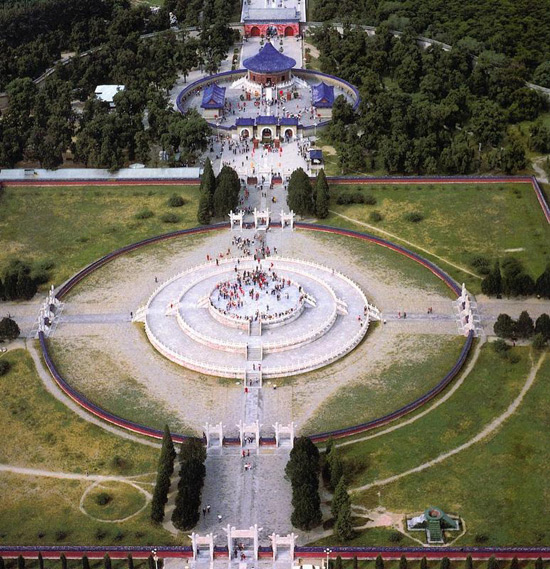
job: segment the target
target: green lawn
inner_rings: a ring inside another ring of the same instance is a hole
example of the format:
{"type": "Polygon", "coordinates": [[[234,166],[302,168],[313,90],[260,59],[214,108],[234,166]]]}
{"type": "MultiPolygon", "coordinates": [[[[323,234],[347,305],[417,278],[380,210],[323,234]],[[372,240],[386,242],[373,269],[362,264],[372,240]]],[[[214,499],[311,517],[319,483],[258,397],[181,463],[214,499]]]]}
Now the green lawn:
{"type": "MultiPolygon", "coordinates": [[[[465,520],[467,532],[456,545],[526,546],[547,545],[550,539],[550,523],[546,514],[550,506],[549,416],[547,410],[550,403],[550,359],[547,355],[533,386],[514,415],[506,421],[502,427],[483,441],[435,466],[419,473],[413,474],[391,484],[364,492],[354,498],[354,502],[373,508],[378,504],[377,490],[381,491],[381,504],[390,511],[413,512],[422,510],[429,505],[437,505],[448,511],[457,513],[465,520]]],[[[475,421],[478,414],[487,413],[486,407],[475,396],[465,399],[462,420],[475,421]]],[[[493,382],[495,392],[500,391],[502,383],[500,371],[486,366],[488,380],[493,382]]],[[[419,427],[410,426],[389,437],[405,437],[408,431],[419,427]]],[[[411,452],[417,452],[418,438],[410,440],[411,452]]],[[[522,362],[528,359],[528,348],[520,348],[522,362]]],[[[366,531],[357,541],[366,543],[371,542],[366,531]]],[[[519,373],[523,364],[514,365],[520,381],[519,373]]],[[[426,436],[423,444],[432,444],[426,436]]],[[[457,437],[452,429],[449,436],[457,437]]],[[[469,392],[474,388],[470,380],[469,392]]],[[[380,445],[384,439],[378,439],[380,445]]]]}
{"type": "MultiPolygon", "coordinates": [[[[82,503],[83,508],[90,516],[99,520],[108,520],[112,521],[124,519],[139,511],[147,502],[146,496],[133,486],[117,481],[106,481],[96,486],[88,492],[82,503]]],[[[147,490],[151,490],[150,486],[147,490]]]]}
{"type": "MultiPolygon", "coordinates": [[[[79,508],[80,499],[86,489],[91,483],[87,481],[57,480],[48,478],[22,476],[5,473],[0,473],[0,492],[2,499],[0,506],[0,544],[19,545],[142,545],[180,544],[188,539],[181,535],[177,540],[160,526],[150,522],[150,506],[131,519],[121,523],[100,522],[81,512],[79,508]]],[[[128,503],[127,515],[136,511],[135,504],[128,503]]]]}
{"type": "Polygon", "coordinates": [[[520,361],[513,364],[496,354],[490,345],[486,344],[482,347],[480,356],[474,368],[454,395],[428,414],[413,423],[386,435],[340,448],[340,453],[350,467],[348,471],[354,473],[349,483],[352,487],[366,484],[405,471],[431,459],[468,441],[496,417],[503,413],[520,391],[530,368],[530,362],[527,356],[527,348],[515,348],[516,353],[521,355],[520,361]],[[498,378],[498,389],[495,389],[495,378],[498,378]]]}
{"type": "Polygon", "coordinates": [[[31,261],[51,261],[55,264],[49,278],[52,283],[59,284],[87,264],[119,247],[156,235],[197,225],[196,217],[198,190],[197,186],[118,186],[114,187],[6,187],[0,210],[0,271],[10,259],[15,258],[31,261]],[[167,200],[174,193],[181,195],[186,201],[183,207],[172,208],[167,205],[167,200]],[[162,223],[160,216],[167,212],[175,213],[182,219],[177,223],[162,223]],[[146,219],[136,219],[136,214],[146,208],[154,213],[153,217],[146,219]]]}
{"type": "Polygon", "coordinates": [[[0,447],[0,463],[32,468],[81,473],[88,471],[95,474],[133,475],[156,471],[159,450],[121,438],[79,417],[47,392],[37,374],[33,361],[25,350],[15,350],[2,357],[13,365],[8,373],[0,378],[2,393],[0,400],[0,422],[4,433],[8,433],[0,447]]]}
{"type": "Polygon", "coordinates": [[[356,383],[343,387],[323,403],[314,417],[303,426],[303,432],[314,433],[337,429],[368,421],[395,410],[401,406],[413,401],[436,385],[455,363],[464,343],[464,338],[449,336],[436,336],[429,334],[411,335],[403,334],[398,337],[392,359],[393,363],[386,367],[364,374],[359,371],[356,383]]]}
{"type": "MultiPolygon", "coordinates": [[[[521,260],[530,274],[536,278],[550,261],[550,225],[546,221],[533,189],[527,184],[513,184],[442,186],[433,185],[423,186],[332,186],[331,210],[374,226],[420,246],[471,271],[476,272],[471,263],[474,257],[480,255],[492,261],[511,255],[521,260]],[[358,192],[374,195],[377,201],[376,205],[337,205],[336,200],[339,194],[358,192]],[[422,221],[415,223],[405,220],[405,215],[412,212],[419,212],[425,217],[422,221]],[[372,211],[379,211],[384,219],[379,222],[372,222],[369,217],[372,211]]],[[[431,258],[459,282],[465,281],[475,294],[480,291],[480,280],[435,258],[431,258]]],[[[368,232],[377,230],[365,228],[330,213],[324,223],[368,232]]]]}

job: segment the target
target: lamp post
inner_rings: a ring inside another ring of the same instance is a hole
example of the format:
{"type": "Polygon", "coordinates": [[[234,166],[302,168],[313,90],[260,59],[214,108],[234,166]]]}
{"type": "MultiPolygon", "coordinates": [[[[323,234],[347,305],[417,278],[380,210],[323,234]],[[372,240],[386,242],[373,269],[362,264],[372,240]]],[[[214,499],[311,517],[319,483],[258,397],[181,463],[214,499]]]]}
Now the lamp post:
{"type": "Polygon", "coordinates": [[[328,548],[327,547],[324,551],[326,554],[326,568],[324,569],[329,569],[329,556],[331,552],[332,554],[332,549],[328,548]]]}
{"type": "Polygon", "coordinates": [[[152,550],[151,553],[153,556],[153,557],[155,564],[155,569],[158,569],[158,559],[159,559],[157,554],[157,550],[156,548],[152,550]]]}

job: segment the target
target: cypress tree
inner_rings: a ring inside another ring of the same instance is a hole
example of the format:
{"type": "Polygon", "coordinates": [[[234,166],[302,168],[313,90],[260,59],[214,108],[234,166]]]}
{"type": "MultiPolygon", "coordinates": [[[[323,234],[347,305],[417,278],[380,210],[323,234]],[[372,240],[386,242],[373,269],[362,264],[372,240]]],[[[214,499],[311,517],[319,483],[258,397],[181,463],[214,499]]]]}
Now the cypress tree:
{"type": "Polygon", "coordinates": [[[330,483],[331,487],[335,489],[338,484],[343,476],[344,469],[344,465],[342,460],[340,456],[334,450],[331,454],[331,459],[330,466],[331,472],[330,483]]]}
{"type": "Polygon", "coordinates": [[[514,320],[507,314],[499,314],[496,322],[493,327],[493,329],[496,335],[502,338],[511,338],[515,336],[516,330],[516,324],[514,320]]]}
{"type": "Polygon", "coordinates": [[[323,457],[322,471],[322,475],[323,479],[328,486],[330,486],[330,474],[331,476],[330,458],[331,454],[334,447],[334,443],[333,439],[328,439],[327,443],[323,457]]]}
{"type": "Polygon", "coordinates": [[[331,505],[331,513],[335,520],[339,517],[339,514],[342,507],[347,504],[348,506],[350,503],[350,499],[347,490],[347,485],[343,476],[337,484],[332,500],[331,505]]]}
{"type": "Polygon", "coordinates": [[[536,294],[544,298],[550,298],[550,264],[548,264],[545,269],[543,273],[538,277],[535,286],[536,294]]]}
{"type": "Polygon", "coordinates": [[[550,338],[550,316],[544,313],[539,316],[536,321],[535,328],[535,334],[541,334],[547,342],[550,338]]]}
{"type": "Polygon", "coordinates": [[[202,225],[209,225],[211,220],[211,204],[210,206],[211,199],[208,193],[202,193],[199,200],[197,216],[197,221],[202,225]]]}
{"type": "Polygon", "coordinates": [[[324,169],[321,169],[318,174],[316,181],[315,213],[318,218],[323,219],[327,217],[329,213],[329,201],[330,199],[329,188],[324,169]]]}
{"type": "Polygon", "coordinates": [[[60,558],[61,564],[61,568],[63,569],[67,569],[67,559],[65,555],[63,554],[61,554],[60,558]]]}
{"type": "Polygon", "coordinates": [[[211,214],[213,210],[213,200],[216,187],[216,180],[211,163],[210,158],[207,158],[205,164],[203,172],[201,178],[200,189],[202,194],[208,196],[208,202],[207,200],[209,214],[211,214]]]}
{"type": "Polygon", "coordinates": [[[381,555],[378,555],[375,561],[375,569],[384,569],[384,564],[383,559],[381,555]]]}
{"type": "Polygon", "coordinates": [[[534,335],[535,329],[534,324],[532,319],[529,315],[527,311],[522,311],[516,324],[516,332],[519,338],[527,339],[534,335]]]}
{"type": "Polygon", "coordinates": [[[158,465],[157,478],[151,503],[151,519],[155,522],[160,523],[164,518],[164,510],[167,502],[169,489],[174,468],[174,462],[176,454],[169,427],[166,424],[164,432],[160,456],[158,465]]]}
{"type": "MultiPolygon", "coordinates": [[[[351,520],[351,506],[349,501],[342,504],[338,516],[335,526],[335,532],[339,538],[346,541],[352,538],[354,534],[354,532],[351,520]]],[[[406,567],[402,568],[400,564],[400,569],[406,569],[406,567]]]]}
{"type": "Polygon", "coordinates": [[[237,207],[240,189],[240,181],[237,172],[232,168],[228,166],[224,166],[216,179],[216,186],[213,198],[213,208],[215,217],[225,217],[229,212],[237,207]]]}
{"type": "Polygon", "coordinates": [[[403,554],[400,559],[399,565],[399,569],[407,569],[407,560],[405,556],[403,554]]]}
{"type": "Polygon", "coordinates": [[[0,556],[0,569],[5,569],[5,564],[4,560],[2,556],[0,556]]]}
{"type": "Polygon", "coordinates": [[[353,558],[353,562],[352,569],[359,569],[359,565],[357,556],[354,556],[353,558]]]}
{"type": "Polygon", "coordinates": [[[82,569],[90,569],[90,566],[88,557],[85,554],[82,558],[82,569]]]}
{"type": "Polygon", "coordinates": [[[155,563],[153,555],[151,553],[148,558],[148,569],[156,569],[155,567],[155,563]]]}
{"type": "Polygon", "coordinates": [[[543,561],[541,557],[540,557],[536,559],[535,564],[535,569],[543,569],[544,566],[543,561]]]}
{"type": "Polygon", "coordinates": [[[518,557],[514,557],[511,562],[510,567],[510,569],[520,569],[519,562],[517,558],[518,557]]]}
{"type": "Polygon", "coordinates": [[[420,562],[420,569],[428,569],[427,557],[423,557],[420,562]]]}
{"type": "Polygon", "coordinates": [[[466,559],[465,565],[465,569],[473,569],[473,561],[471,555],[467,555],[469,556],[466,559]]]}
{"type": "Polygon", "coordinates": [[[444,557],[441,559],[440,568],[441,569],[450,569],[450,561],[448,557],[444,557]]]}
{"type": "Polygon", "coordinates": [[[487,564],[488,569],[499,569],[499,565],[495,557],[496,556],[491,556],[488,561],[488,566],[487,564]]]}
{"type": "Polygon", "coordinates": [[[111,559],[108,553],[107,552],[104,556],[104,569],[111,569],[111,559]]]}
{"type": "Polygon", "coordinates": [[[128,569],[134,569],[134,565],[133,558],[131,554],[128,554],[127,558],[128,560],[128,569]]]}
{"type": "Polygon", "coordinates": [[[343,565],[341,556],[337,556],[337,557],[335,561],[335,569],[343,569],[343,565]]]}
{"type": "Polygon", "coordinates": [[[38,561],[39,569],[44,569],[44,562],[43,557],[41,553],[42,552],[39,552],[38,557],[38,561]]]}
{"type": "Polygon", "coordinates": [[[17,559],[17,569],[25,569],[25,560],[23,556],[21,555],[19,555],[17,559]]]}
{"type": "Polygon", "coordinates": [[[306,215],[314,212],[314,202],[311,184],[308,176],[301,167],[291,173],[288,188],[288,192],[287,201],[289,208],[299,215],[306,215]]]}
{"type": "Polygon", "coordinates": [[[488,296],[497,296],[502,294],[502,278],[500,269],[500,265],[498,261],[496,261],[491,271],[483,280],[481,284],[481,288],[482,292],[488,296]]]}
{"type": "Polygon", "coordinates": [[[0,277],[0,301],[5,299],[4,285],[2,280],[0,277]]]}

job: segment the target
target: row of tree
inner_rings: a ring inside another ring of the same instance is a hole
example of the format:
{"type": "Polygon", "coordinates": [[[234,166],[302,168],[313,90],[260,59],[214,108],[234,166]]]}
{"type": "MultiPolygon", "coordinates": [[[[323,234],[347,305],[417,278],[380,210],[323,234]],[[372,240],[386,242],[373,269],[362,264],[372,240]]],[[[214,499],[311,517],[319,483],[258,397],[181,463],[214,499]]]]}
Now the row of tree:
{"type": "Polygon", "coordinates": [[[344,474],[344,464],[332,440],[330,440],[327,444],[323,457],[322,474],[324,482],[333,493],[331,505],[331,512],[334,523],[334,533],[340,540],[347,541],[354,537],[354,532],[351,517],[351,500],[348,491],[348,487],[346,478],[344,474]]]}
{"type": "Polygon", "coordinates": [[[290,457],[285,469],[286,474],[291,483],[292,491],[292,501],[293,511],[291,517],[291,522],[293,526],[303,530],[309,530],[320,524],[322,520],[321,505],[319,490],[320,459],[318,449],[308,437],[300,437],[295,439],[293,448],[290,453],[290,457]]]}
{"type": "Polygon", "coordinates": [[[319,170],[315,183],[315,188],[312,184],[309,177],[301,167],[292,172],[288,186],[287,202],[290,209],[300,216],[313,215],[321,219],[327,218],[329,211],[330,192],[324,169],[319,170]]]}
{"type": "Polygon", "coordinates": [[[550,298],[550,263],[535,281],[525,270],[521,262],[513,257],[507,257],[501,264],[496,261],[491,271],[483,280],[481,284],[481,289],[483,293],[489,296],[499,296],[503,294],[507,296],[529,296],[535,294],[543,298],[550,298]]]}
{"type": "MultiPolygon", "coordinates": [[[[147,559],[147,569],[160,569],[162,566],[162,560],[156,561],[152,553],[147,559]]],[[[112,561],[110,556],[107,552],[103,558],[103,565],[104,569],[112,569],[112,561]]],[[[25,558],[21,555],[19,555],[16,562],[17,569],[25,569],[26,565],[25,558]]],[[[61,554],[59,559],[60,561],[61,569],[68,569],[68,562],[67,557],[63,554],[61,554]]],[[[88,556],[84,555],[81,559],[82,569],[90,569],[90,562],[88,556]]],[[[45,569],[44,557],[40,551],[38,554],[38,569],[45,569]]],[[[128,569],[134,569],[134,561],[132,555],[128,553],[127,558],[127,563],[128,569]]],[[[5,569],[5,563],[3,557],[0,557],[0,569],[5,569]]]]}
{"type": "Polygon", "coordinates": [[[179,458],[180,469],[177,495],[175,502],[175,508],[172,515],[172,521],[175,527],[181,530],[188,530],[194,527],[200,518],[200,513],[201,495],[206,473],[205,463],[206,457],[206,450],[202,440],[190,438],[185,440],[181,445],[180,449],[179,458]]]}
{"type": "Polygon", "coordinates": [[[166,424],[164,432],[158,466],[156,482],[152,498],[151,507],[151,517],[152,521],[159,523],[164,520],[165,512],[165,508],[171,483],[171,477],[173,473],[176,454],[169,427],[166,424]]]}
{"type": "Polygon", "coordinates": [[[505,313],[500,313],[493,327],[495,334],[501,338],[514,340],[521,339],[529,339],[535,336],[541,337],[537,342],[541,347],[550,340],[550,317],[547,313],[540,314],[535,323],[527,311],[523,311],[517,320],[515,320],[505,313]]]}
{"type": "Polygon", "coordinates": [[[342,77],[358,87],[362,98],[358,117],[343,96],[337,98],[333,108],[333,120],[325,135],[338,151],[339,162],[343,172],[360,172],[384,168],[391,173],[428,174],[443,172],[450,174],[466,174],[482,170],[501,170],[511,174],[526,166],[525,148],[522,139],[508,130],[508,124],[535,119],[548,107],[545,99],[535,91],[526,87],[522,73],[492,52],[484,52],[475,62],[468,48],[459,45],[448,52],[437,46],[424,49],[418,45],[415,34],[408,31],[397,39],[384,24],[371,38],[362,29],[345,26],[341,33],[334,27],[328,25],[318,29],[313,40],[319,48],[321,71],[342,77]]]}
{"type": "Polygon", "coordinates": [[[200,197],[198,206],[197,217],[198,222],[203,225],[208,225],[213,217],[225,219],[228,213],[236,209],[239,202],[239,196],[241,184],[237,172],[232,168],[227,165],[223,166],[217,177],[214,174],[211,162],[209,158],[207,158],[202,174],[200,188],[200,197]]]}

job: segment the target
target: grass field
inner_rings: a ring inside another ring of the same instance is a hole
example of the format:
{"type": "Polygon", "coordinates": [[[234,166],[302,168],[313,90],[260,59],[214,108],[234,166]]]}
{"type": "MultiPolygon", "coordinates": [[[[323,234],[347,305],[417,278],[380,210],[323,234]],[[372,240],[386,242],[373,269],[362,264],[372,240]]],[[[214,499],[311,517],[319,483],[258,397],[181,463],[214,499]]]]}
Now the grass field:
{"type": "Polygon", "coordinates": [[[379,417],[396,409],[401,405],[411,402],[437,384],[456,361],[464,342],[464,338],[449,336],[420,335],[408,336],[404,334],[398,338],[392,358],[393,363],[382,369],[364,376],[359,372],[356,383],[342,388],[332,397],[324,402],[314,417],[304,425],[303,430],[307,433],[315,433],[337,429],[364,422],[379,417]],[[419,358],[418,353],[424,354],[419,358]]]}
{"type": "Polygon", "coordinates": [[[344,447],[339,450],[344,460],[350,464],[349,472],[354,474],[349,483],[352,487],[369,483],[412,468],[468,441],[496,417],[504,412],[510,403],[520,391],[530,367],[530,362],[525,348],[515,348],[517,354],[521,354],[519,362],[513,364],[496,354],[489,344],[484,344],[475,367],[452,397],[435,409],[415,422],[381,437],[344,447]],[[494,377],[498,377],[498,389],[495,389],[494,377]]]}
{"type": "MultiPolygon", "coordinates": [[[[80,499],[90,482],[29,477],[25,477],[2,472],[0,476],[0,493],[2,497],[0,504],[0,544],[21,545],[68,545],[73,544],[102,545],[147,545],[176,544],[176,540],[167,532],[150,521],[150,507],[131,519],[121,523],[100,522],[91,518],[80,511],[79,506],[80,499]]],[[[135,513],[135,505],[129,500],[127,514],[135,513]]],[[[178,545],[187,538],[180,536],[177,541],[178,545]]]]}
{"type": "Polygon", "coordinates": [[[82,506],[88,515],[99,520],[106,520],[113,521],[120,520],[132,515],[140,510],[147,502],[147,497],[133,486],[117,481],[106,481],[96,486],[89,491],[83,501],[82,506]]]}
{"type": "Polygon", "coordinates": [[[0,272],[9,259],[16,258],[31,261],[51,261],[54,265],[50,275],[50,281],[58,285],[88,263],[120,247],[151,236],[197,225],[196,216],[198,190],[196,186],[120,186],[116,187],[24,187],[6,188],[0,209],[0,272]],[[186,203],[182,207],[172,208],[167,205],[168,198],[175,193],[182,196],[186,203]],[[163,223],[160,218],[165,213],[176,213],[180,218],[179,223],[163,223]],[[136,214],[147,209],[155,215],[146,219],[137,219],[136,214]]]}
{"type": "Polygon", "coordinates": [[[121,438],[89,423],[75,414],[45,390],[37,374],[32,360],[28,353],[22,350],[8,352],[3,358],[11,363],[12,367],[8,374],[1,377],[2,395],[0,399],[0,422],[4,433],[10,433],[10,437],[4,437],[0,450],[0,463],[18,466],[79,473],[89,472],[96,474],[132,475],[155,471],[158,459],[158,449],[121,438]]]}
{"type": "MultiPolygon", "coordinates": [[[[474,256],[482,256],[492,261],[511,255],[521,260],[530,274],[536,279],[550,260],[550,225],[545,221],[542,211],[531,186],[526,184],[474,185],[464,186],[358,186],[332,186],[331,210],[391,233],[420,246],[470,271],[477,272],[471,265],[474,256]],[[375,196],[377,205],[336,205],[338,195],[357,191],[375,196]],[[415,223],[406,220],[405,216],[412,212],[420,212],[425,218],[415,223]],[[382,221],[374,222],[370,220],[370,214],[377,210],[383,217],[382,221]]],[[[461,283],[463,279],[475,294],[480,291],[480,280],[437,259],[432,259],[461,283]]],[[[331,213],[324,222],[329,225],[348,227],[369,232],[375,230],[359,226],[331,213]]]]}
{"type": "MultiPolygon", "coordinates": [[[[514,415],[506,421],[502,427],[483,441],[435,466],[379,488],[364,492],[354,497],[354,502],[375,508],[379,501],[389,510],[403,513],[419,511],[430,505],[437,505],[448,511],[457,513],[465,520],[467,531],[456,545],[528,546],[547,545],[550,538],[550,523],[545,515],[550,505],[550,494],[548,482],[550,478],[549,443],[549,420],[547,410],[550,400],[550,359],[547,355],[533,386],[514,415]],[[381,498],[376,494],[381,490],[381,498]]],[[[476,414],[488,412],[482,406],[476,405],[476,397],[469,397],[462,415],[473,421],[476,414]]],[[[490,371],[490,380],[500,382],[493,387],[495,392],[501,387],[500,378],[496,371],[490,371]]],[[[367,531],[357,538],[356,543],[371,543],[367,531]]],[[[520,348],[522,361],[527,360],[529,348],[520,348]]],[[[409,427],[405,427],[394,436],[405,437],[409,427]]],[[[431,444],[427,425],[427,432],[422,444],[431,444]]],[[[412,438],[410,446],[412,453],[419,440],[412,438]]],[[[521,367],[517,367],[518,380],[521,367]]],[[[449,436],[457,437],[452,430],[449,436]]],[[[378,439],[380,445],[385,441],[378,439]]]]}

